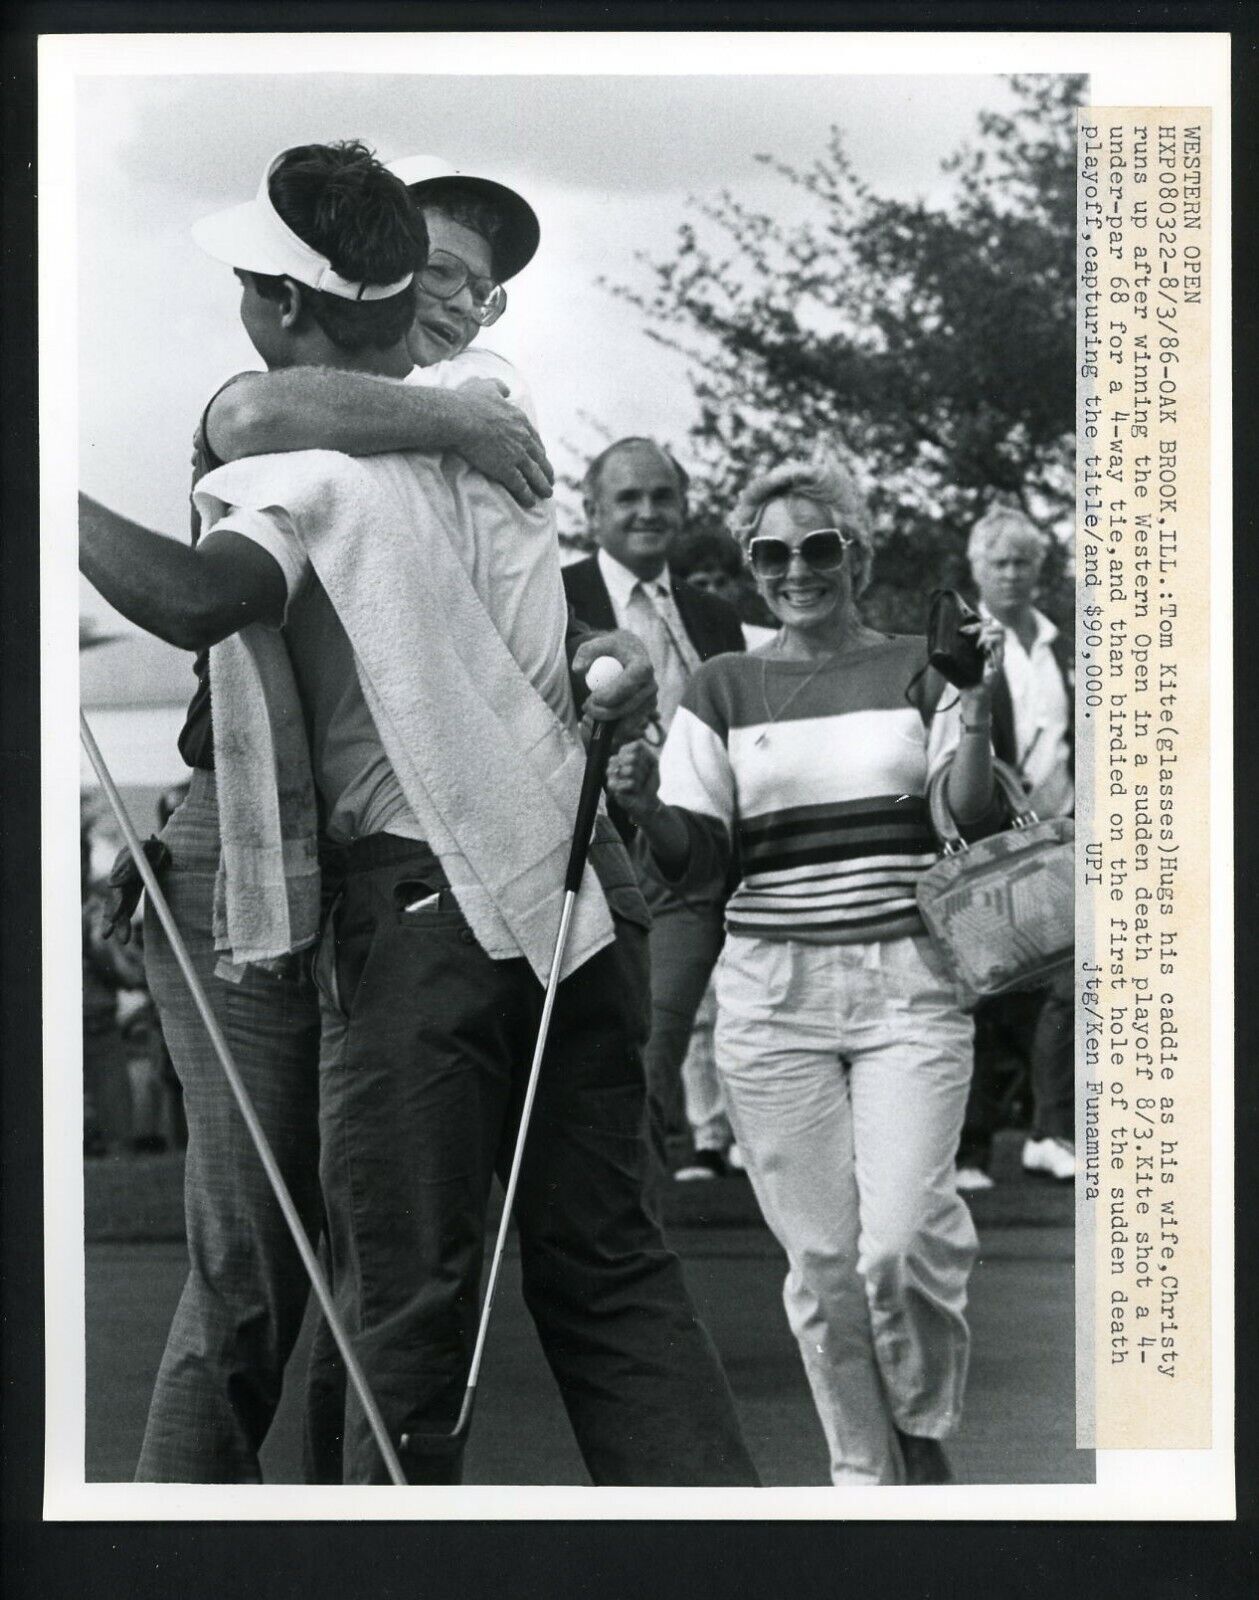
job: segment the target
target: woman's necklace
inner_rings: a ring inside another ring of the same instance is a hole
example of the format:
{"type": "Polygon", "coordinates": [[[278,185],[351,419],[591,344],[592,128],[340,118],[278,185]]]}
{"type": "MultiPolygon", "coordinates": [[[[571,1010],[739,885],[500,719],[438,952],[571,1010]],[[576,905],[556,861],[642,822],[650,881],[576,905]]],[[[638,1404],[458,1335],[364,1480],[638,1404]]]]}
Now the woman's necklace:
{"type": "MultiPolygon", "coordinates": [[[[795,700],[814,680],[823,669],[838,659],[845,652],[842,647],[821,656],[813,670],[794,687],[777,710],[771,709],[768,698],[767,685],[767,655],[761,658],[762,671],[761,676],[762,697],[766,715],[766,724],[754,742],[754,748],[765,748],[769,742],[769,728],[780,719],[795,700]]],[[[774,642],[774,649],[782,655],[782,634],[774,642]]],[[[876,635],[875,639],[881,641],[887,635],[876,635]]],[[[863,640],[859,643],[876,642],[873,640],[863,640]]]]}

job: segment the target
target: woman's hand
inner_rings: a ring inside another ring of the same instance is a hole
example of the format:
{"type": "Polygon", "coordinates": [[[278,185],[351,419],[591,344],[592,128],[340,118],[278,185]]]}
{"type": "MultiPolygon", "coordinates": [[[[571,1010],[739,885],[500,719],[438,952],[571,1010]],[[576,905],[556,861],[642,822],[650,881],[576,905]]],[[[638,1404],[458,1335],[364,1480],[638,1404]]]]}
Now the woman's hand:
{"type": "Polygon", "coordinates": [[[975,636],[984,656],[984,675],[979,685],[959,691],[961,729],[958,746],[947,776],[947,796],[955,821],[963,827],[975,824],[987,815],[993,806],[995,789],[991,735],[993,685],[1003,663],[1005,631],[1001,624],[989,618],[963,625],[963,630],[975,636]]]}
{"type": "Polygon", "coordinates": [[[1005,628],[993,618],[983,618],[961,626],[961,630],[976,637],[984,658],[983,676],[979,685],[959,692],[963,712],[986,716],[990,712],[993,687],[1003,665],[1005,637],[1005,628]]]}
{"type": "Polygon", "coordinates": [[[640,823],[659,809],[659,769],[655,753],[642,739],[625,744],[610,757],[607,772],[607,791],[633,821],[640,823]]]}

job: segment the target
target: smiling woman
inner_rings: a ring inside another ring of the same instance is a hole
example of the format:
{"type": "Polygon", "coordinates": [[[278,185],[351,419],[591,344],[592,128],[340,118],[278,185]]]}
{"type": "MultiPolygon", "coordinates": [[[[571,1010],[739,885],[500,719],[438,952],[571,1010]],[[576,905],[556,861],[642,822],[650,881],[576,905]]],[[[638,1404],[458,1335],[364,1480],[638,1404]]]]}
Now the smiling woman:
{"type": "Polygon", "coordinates": [[[988,708],[1001,630],[985,630],[985,682],[963,693],[960,730],[934,717],[943,684],[926,670],[924,641],[876,633],[861,621],[856,600],[869,575],[869,516],[849,473],[826,458],[784,464],[745,489],[733,524],[781,633],[757,651],[714,658],[693,675],[656,768],[644,745],[619,753],[610,769],[610,789],[647,837],[661,877],[684,895],[710,890],[738,859],[739,880],[726,906],[727,938],[717,971],[716,1053],[732,1124],[763,1214],[789,1257],[785,1301],[827,1439],[835,1483],[944,1482],[952,1473],[941,1443],[958,1425],[970,1344],[963,1309],[976,1240],[968,1209],[955,1192],[951,1170],[971,1071],[972,1027],[920,922],[914,884],[937,857],[926,800],[929,781],[940,773],[956,816],[982,826],[994,806],[988,708]]]}

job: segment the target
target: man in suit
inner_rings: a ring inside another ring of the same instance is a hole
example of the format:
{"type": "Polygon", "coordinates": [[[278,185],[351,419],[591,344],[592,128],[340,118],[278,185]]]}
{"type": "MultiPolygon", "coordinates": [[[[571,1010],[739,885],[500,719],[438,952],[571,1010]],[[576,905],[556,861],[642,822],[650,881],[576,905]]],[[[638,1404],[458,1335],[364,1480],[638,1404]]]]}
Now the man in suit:
{"type": "MultiPolygon", "coordinates": [[[[593,628],[628,628],[645,643],[656,674],[661,729],[666,733],[692,672],[709,657],[745,648],[741,626],[734,607],[675,578],[668,566],[669,549],[682,533],[686,517],[687,475],[673,457],[648,438],[632,437],[616,441],[591,462],[583,483],[584,507],[597,553],[562,570],[565,589],[577,618],[593,628]]],[[[651,906],[652,1032],[645,1054],[652,1195],[658,1206],[668,1172],[667,1134],[677,1120],[679,1080],[695,1018],[723,939],[723,907],[719,902],[686,905],[640,873],[651,906]]],[[[715,1069],[699,1051],[688,1069],[686,1108],[696,1150],[679,1175],[709,1177],[728,1172],[732,1136],[720,1102],[715,1069]]],[[[633,827],[622,817],[617,822],[628,836],[633,827]]]]}
{"type": "MultiPolygon", "coordinates": [[[[976,524],[969,539],[968,556],[984,614],[998,620],[1005,629],[1005,653],[993,696],[993,745],[996,756],[1018,772],[1038,817],[1070,816],[1074,808],[1073,645],[1033,603],[1048,543],[1047,536],[1020,511],[994,506],[976,524]]],[[[1009,1063],[1027,1061],[1033,1120],[1021,1157],[1026,1171],[1068,1182],[1075,1175],[1073,1015],[1069,974],[1045,990],[1003,996],[982,1006],[976,1014],[975,1071],[958,1158],[958,1188],[974,1190],[993,1186],[988,1170],[993,1134],[999,1124],[1009,1063]]]]}

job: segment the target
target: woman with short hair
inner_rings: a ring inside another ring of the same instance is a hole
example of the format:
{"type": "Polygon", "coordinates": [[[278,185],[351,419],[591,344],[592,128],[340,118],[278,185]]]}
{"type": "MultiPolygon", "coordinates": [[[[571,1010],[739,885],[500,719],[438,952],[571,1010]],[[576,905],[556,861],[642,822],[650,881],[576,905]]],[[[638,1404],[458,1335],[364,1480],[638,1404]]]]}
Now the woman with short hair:
{"type": "Polygon", "coordinates": [[[972,1025],[924,929],[915,898],[915,881],[938,857],[926,800],[930,777],[941,772],[952,814],[969,832],[995,826],[998,813],[989,736],[991,680],[1000,663],[1000,631],[984,624],[985,681],[960,695],[960,725],[934,726],[943,682],[926,668],[924,640],[881,633],[864,625],[857,606],[871,563],[869,514],[850,474],[832,460],[786,463],[750,483],[739,501],[734,529],[780,632],[756,651],[709,660],[691,680],[659,762],[640,744],[613,756],[608,787],[645,833],[661,876],[685,895],[721,879],[736,851],[741,877],[727,905],[727,937],[717,974],[717,1055],[731,1118],[762,1212],[789,1257],[784,1299],[824,1429],[835,1484],[949,1482],[952,1473],[941,1442],[958,1427],[970,1344],[963,1308],[977,1240],[969,1212],[955,1191],[952,1168],[972,1063],[972,1025]]]}

